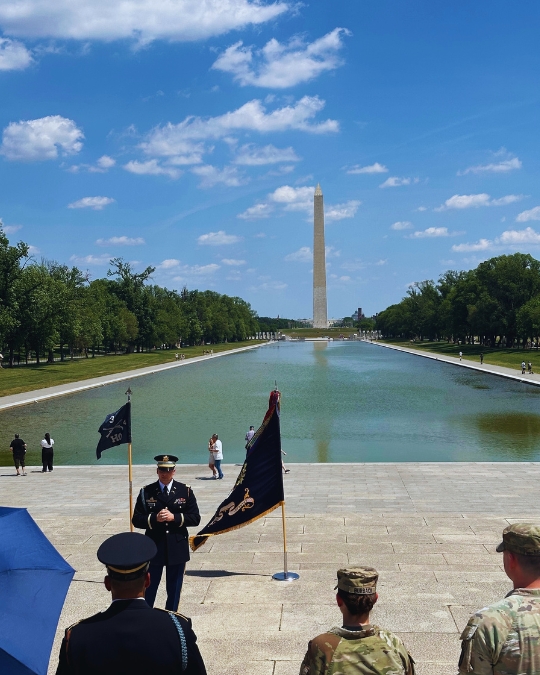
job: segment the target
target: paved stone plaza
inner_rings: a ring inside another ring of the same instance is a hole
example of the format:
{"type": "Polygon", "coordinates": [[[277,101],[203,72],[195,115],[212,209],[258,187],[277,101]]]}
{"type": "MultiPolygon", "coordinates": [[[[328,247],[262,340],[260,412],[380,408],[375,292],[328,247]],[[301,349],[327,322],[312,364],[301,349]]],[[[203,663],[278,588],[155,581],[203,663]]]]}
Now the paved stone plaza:
{"type": "MultiPolygon", "coordinates": [[[[400,635],[416,659],[420,675],[455,674],[459,650],[459,634],[471,612],[503,596],[511,587],[502,569],[502,556],[494,551],[504,526],[516,520],[540,520],[538,497],[540,463],[443,464],[403,464],[291,464],[286,484],[289,567],[300,573],[300,580],[291,584],[272,581],[271,574],[282,570],[281,514],[279,510],[242,529],[216,537],[191,556],[179,610],[191,617],[210,675],[296,675],[309,638],[340,621],[333,590],[336,568],[350,564],[373,565],[380,571],[379,600],[373,620],[400,635]]],[[[11,468],[0,467],[1,505],[27,507],[52,542],[77,571],[62,614],[49,670],[56,670],[59,641],[66,625],[109,606],[109,596],[101,583],[104,568],[95,557],[97,547],[108,535],[128,529],[127,468],[115,466],[57,467],[52,474],[42,474],[37,467],[29,469],[28,476],[16,478],[11,468]]],[[[224,481],[210,481],[207,466],[178,466],[177,477],[192,485],[199,502],[204,525],[220,501],[229,493],[240,467],[226,464],[224,481]]],[[[156,478],[153,466],[134,467],[134,485],[138,487],[156,478]]],[[[165,606],[161,589],[157,605],[165,606]]]]}

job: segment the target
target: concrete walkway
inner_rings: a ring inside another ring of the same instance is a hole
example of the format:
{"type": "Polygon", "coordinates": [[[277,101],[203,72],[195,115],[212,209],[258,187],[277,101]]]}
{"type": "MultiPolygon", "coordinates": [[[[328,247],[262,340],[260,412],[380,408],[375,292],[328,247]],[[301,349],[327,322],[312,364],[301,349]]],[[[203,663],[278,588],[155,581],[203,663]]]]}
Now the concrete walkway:
{"type": "MultiPolygon", "coordinates": [[[[340,622],[333,589],[336,569],[349,564],[373,565],[380,571],[379,600],[373,619],[401,636],[417,661],[419,675],[455,675],[459,653],[459,634],[473,611],[503,596],[511,588],[495,548],[507,523],[522,520],[540,522],[538,495],[540,463],[404,463],[400,464],[288,464],[292,472],[285,477],[288,523],[289,568],[299,571],[300,580],[291,584],[272,581],[271,575],[283,568],[281,514],[279,510],[242,529],[216,537],[191,556],[179,610],[191,616],[210,675],[296,675],[309,638],[340,622]]],[[[51,474],[42,474],[37,467],[29,469],[27,477],[13,477],[14,469],[0,468],[0,491],[3,505],[27,507],[52,542],[77,571],[60,620],[49,672],[55,672],[60,639],[66,625],[109,606],[109,596],[101,583],[104,568],[94,556],[99,545],[108,535],[128,529],[127,468],[116,466],[89,466],[59,467],[51,474]]],[[[193,486],[205,524],[221,500],[229,493],[240,467],[225,465],[223,482],[211,481],[206,466],[183,465],[177,468],[177,477],[193,486]]],[[[154,466],[135,466],[134,486],[141,486],[155,479],[154,466]]],[[[165,606],[162,588],[158,596],[158,606],[165,606]]]]}
{"type": "Polygon", "coordinates": [[[2,410],[62,396],[123,381],[127,381],[135,378],[171,369],[189,365],[205,360],[212,359],[249,350],[255,349],[269,343],[261,343],[254,345],[220,352],[215,354],[189,358],[182,361],[178,361],[136,369],[120,373],[69,383],[8,396],[0,397],[0,410],[2,410]]]}
{"type": "MultiPolygon", "coordinates": [[[[498,366],[485,363],[480,366],[480,363],[471,361],[464,358],[460,361],[459,357],[448,356],[425,351],[419,349],[402,347],[378,341],[372,341],[365,340],[366,343],[407,353],[437,361],[439,361],[486,373],[529,384],[536,386],[540,386],[540,374],[524,375],[518,370],[502,366],[498,366]]],[[[529,359],[529,354],[527,358],[523,358],[527,363],[529,359]]]]}

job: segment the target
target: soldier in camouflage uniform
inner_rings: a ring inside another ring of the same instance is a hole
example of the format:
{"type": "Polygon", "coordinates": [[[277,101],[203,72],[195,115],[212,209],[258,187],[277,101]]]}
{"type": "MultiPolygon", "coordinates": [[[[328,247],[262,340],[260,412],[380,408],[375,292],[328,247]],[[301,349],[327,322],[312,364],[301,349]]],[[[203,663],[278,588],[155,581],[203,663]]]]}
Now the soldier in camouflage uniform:
{"type": "Polygon", "coordinates": [[[338,570],[337,575],[338,579],[336,600],[343,616],[343,626],[334,628],[310,641],[307,652],[301,666],[300,675],[414,675],[414,662],[401,640],[390,632],[369,623],[369,614],[378,598],[376,587],[378,572],[370,567],[356,567],[338,570]]]}
{"type": "Polygon", "coordinates": [[[513,583],[514,588],[504,599],[480,610],[472,616],[461,636],[462,644],[459,672],[463,674],[488,675],[540,675],[540,526],[522,523],[511,525],[504,530],[502,543],[495,550],[502,552],[505,572],[513,583]]]}

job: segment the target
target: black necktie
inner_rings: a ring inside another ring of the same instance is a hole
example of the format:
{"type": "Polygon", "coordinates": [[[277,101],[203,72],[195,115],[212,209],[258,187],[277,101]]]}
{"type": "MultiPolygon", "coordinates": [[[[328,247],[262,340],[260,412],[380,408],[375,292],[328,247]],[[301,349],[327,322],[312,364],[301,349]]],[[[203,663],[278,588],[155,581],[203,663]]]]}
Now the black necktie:
{"type": "Polygon", "coordinates": [[[163,491],[163,495],[166,499],[168,496],[168,490],[167,486],[164,486],[163,491]]]}

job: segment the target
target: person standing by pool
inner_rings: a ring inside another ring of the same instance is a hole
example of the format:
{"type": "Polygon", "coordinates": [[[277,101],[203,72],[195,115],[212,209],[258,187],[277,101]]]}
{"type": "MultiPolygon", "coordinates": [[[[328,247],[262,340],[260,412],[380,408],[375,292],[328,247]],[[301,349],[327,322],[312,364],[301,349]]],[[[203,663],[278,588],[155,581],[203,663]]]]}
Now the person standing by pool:
{"type": "Polygon", "coordinates": [[[214,457],[213,448],[213,440],[212,436],[209,440],[208,444],[209,456],[209,461],[208,465],[211,470],[213,474],[213,479],[217,479],[218,475],[217,470],[216,472],[214,457]]]}
{"type": "Polygon", "coordinates": [[[219,439],[217,434],[213,434],[211,439],[213,444],[212,447],[215,468],[217,469],[218,474],[217,479],[221,479],[224,477],[221,468],[221,462],[223,458],[222,443],[219,439]]]}
{"type": "Polygon", "coordinates": [[[480,353],[480,364],[483,365],[484,356],[483,353],[480,353]]]}
{"type": "Polygon", "coordinates": [[[13,458],[16,470],[16,476],[21,475],[19,471],[19,465],[22,470],[22,475],[26,475],[25,466],[26,443],[21,439],[20,440],[19,434],[15,434],[15,438],[10,445],[10,450],[13,454],[13,458]]]}
{"type": "Polygon", "coordinates": [[[246,442],[249,443],[249,442],[253,437],[255,433],[254,427],[252,424],[249,428],[249,431],[246,433],[245,438],[246,442]]]}
{"type": "Polygon", "coordinates": [[[41,442],[42,452],[42,466],[43,464],[42,472],[46,472],[48,468],[51,473],[53,470],[53,452],[54,440],[51,438],[49,433],[47,432],[44,438],[41,442]]]}
{"type": "Polygon", "coordinates": [[[526,366],[525,361],[522,361],[521,366],[522,375],[523,374],[525,374],[526,366]]]}

